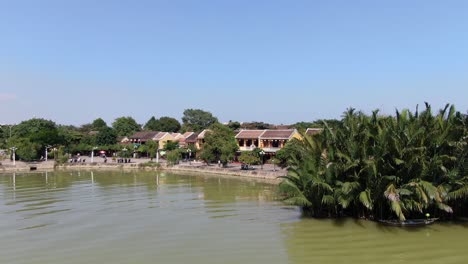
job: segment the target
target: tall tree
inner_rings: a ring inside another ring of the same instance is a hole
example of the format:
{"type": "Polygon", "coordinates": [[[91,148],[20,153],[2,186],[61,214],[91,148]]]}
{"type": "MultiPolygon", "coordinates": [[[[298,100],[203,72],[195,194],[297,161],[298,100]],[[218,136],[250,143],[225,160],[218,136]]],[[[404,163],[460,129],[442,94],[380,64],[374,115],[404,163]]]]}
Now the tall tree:
{"type": "Polygon", "coordinates": [[[21,160],[28,161],[37,160],[41,154],[42,153],[40,144],[32,142],[29,138],[25,137],[14,137],[13,139],[8,142],[8,147],[15,147],[17,148],[15,152],[16,158],[21,160]]]}
{"type": "Polygon", "coordinates": [[[141,127],[133,118],[128,116],[129,117],[120,117],[115,120],[112,124],[112,126],[115,130],[118,136],[129,136],[136,132],[141,131],[141,127]]]}
{"type": "Polygon", "coordinates": [[[158,131],[158,122],[157,120],[153,115],[146,123],[144,126],[145,131],[146,130],[153,131],[158,131]]]}
{"type": "Polygon", "coordinates": [[[117,140],[117,135],[114,129],[113,128],[105,127],[103,128],[101,128],[99,132],[96,136],[96,144],[100,146],[111,145],[116,144],[117,140]]]}
{"type": "Polygon", "coordinates": [[[60,136],[59,138],[58,130],[56,125],[54,121],[38,118],[34,118],[29,120],[24,121],[17,125],[13,127],[12,131],[13,137],[18,138],[27,138],[33,143],[39,144],[41,147],[45,147],[47,145],[51,145],[62,144],[60,136]]]}
{"type": "Polygon", "coordinates": [[[156,154],[158,150],[159,146],[158,142],[151,140],[150,140],[144,145],[141,146],[146,146],[146,150],[148,153],[151,159],[151,162],[156,156],[156,154]]]}
{"type": "Polygon", "coordinates": [[[317,217],[343,215],[381,219],[396,218],[402,221],[406,219],[424,217],[426,212],[431,212],[436,217],[445,217],[453,212],[466,215],[467,209],[463,203],[468,197],[468,177],[461,166],[466,160],[466,125],[461,114],[456,112],[454,107],[448,105],[437,114],[433,116],[431,107],[426,105],[426,111],[413,113],[408,110],[397,111],[395,117],[381,117],[376,110],[369,116],[350,108],[344,114],[342,120],[333,127],[324,122],[324,132],[310,137],[306,135],[302,141],[292,141],[294,148],[289,148],[278,155],[282,158],[289,157],[286,163],[289,167],[288,174],[280,185],[287,202],[302,206],[305,212],[317,217]]]}
{"type": "Polygon", "coordinates": [[[156,129],[157,131],[172,132],[177,132],[181,129],[181,125],[179,121],[174,118],[168,117],[162,117],[158,119],[156,125],[156,129]]]}
{"type": "Polygon", "coordinates": [[[182,122],[183,120],[184,130],[186,131],[190,131],[199,132],[218,122],[218,119],[215,117],[209,112],[203,110],[197,109],[186,109],[183,113],[182,122]]]}
{"type": "Polygon", "coordinates": [[[93,130],[100,131],[103,129],[107,128],[108,127],[106,122],[101,118],[98,118],[94,120],[91,124],[91,125],[93,129],[93,130]]]}
{"type": "Polygon", "coordinates": [[[203,145],[200,156],[204,161],[208,163],[212,161],[220,161],[224,166],[233,159],[238,147],[233,131],[227,127],[221,124],[217,123],[210,126],[210,131],[206,133],[205,138],[205,142],[203,145]]]}
{"type": "Polygon", "coordinates": [[[153,115],[148,121],[145,125],[144,128],[146,130],[158,131],[169,132],[177,132],[181,129],[181,125],[180,123],[177,119],[170,117],[162,117],[158,119],[156,119],[153,115]]]}
{"type": "Polygon", "coordinates": [[[230,120],[227,125],[230,129],[234,131],[239,129],[241,126],[241,124],[240,123],[236,121],[232,121],[230,120]]]}

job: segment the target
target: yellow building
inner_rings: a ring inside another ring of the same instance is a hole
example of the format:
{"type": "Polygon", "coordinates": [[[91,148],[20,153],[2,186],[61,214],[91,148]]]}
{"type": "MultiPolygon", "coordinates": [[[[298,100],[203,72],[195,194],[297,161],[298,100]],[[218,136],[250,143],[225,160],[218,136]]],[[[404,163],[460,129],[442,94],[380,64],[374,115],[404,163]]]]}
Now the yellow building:
{"type": "Polygon", "coordinates": [[[293,138],[302,139],[302,137],[296,129],[283,129],[279,130],[268,129],[264,130],[241,130],[235,137],[237,141],[240,151],[250,151],[256,148],[261,148],[264,152],[269,154],[273,154],[284,147],[287,142],[293,138]]]}
{"type": "Polygon", "coordinates": [[[159,147],[159,149],[164,149],[168,141],[172,141],[173,142],[177,140],[169,132],[149,131],[144,131],[142,132],[137,132],[128,139],[130,139],[130,143],[137,144],[145,144],[147,141],[152,140],[158,143],[159,147]]]}

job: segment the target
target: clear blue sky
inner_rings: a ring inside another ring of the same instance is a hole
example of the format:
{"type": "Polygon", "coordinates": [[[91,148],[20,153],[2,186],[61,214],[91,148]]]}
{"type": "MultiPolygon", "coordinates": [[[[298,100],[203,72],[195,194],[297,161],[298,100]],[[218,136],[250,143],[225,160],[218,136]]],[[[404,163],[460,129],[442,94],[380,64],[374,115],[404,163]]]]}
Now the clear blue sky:
{"type": "Polygon", "coordinates": [[[110,124],[116,117],[130,115],[143,124],[153,115],[180,118],[185,108],[199,108],[210,111],[222,121],[262,121],[285,124],[322,118],[338,118],[349,105],[367,112],[378,107],[385,113],[393,113],[395,108],[412,108],[427,101],[438,108],[448,102],[453,103],[464,113],[468,108],[468,1],[272,1],[233,0],[229,1],[125,0],[0,0],[0,123],[16,123],[34,116],[48,118],[60,123],[80,125],[101,116],[110,124]]]}

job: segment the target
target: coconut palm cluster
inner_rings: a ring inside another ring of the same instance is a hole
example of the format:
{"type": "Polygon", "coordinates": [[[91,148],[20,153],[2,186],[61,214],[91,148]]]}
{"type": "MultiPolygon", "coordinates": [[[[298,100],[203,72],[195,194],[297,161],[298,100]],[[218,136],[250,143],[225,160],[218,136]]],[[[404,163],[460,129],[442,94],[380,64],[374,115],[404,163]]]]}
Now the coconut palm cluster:
{"type": "Polygon", "coordinates": [[[279,188],[286,203],[302,206],[304,214],[316,217],[331,217],[350,216],[375,220],[396,218],[402,221],[412,218],[423,218],[428,214],[435,217],[447,218],[468,213],[468,178],[467,115],[456,111],[454,105],[448,105],[434,114],[427,102],[424,111],[396,111],[396,116],[381,116],[377,110],[368,115],[350,108],[344,113],[340,124],[331,128],[325,122],[323,132],[313,136],[304,135],[304,139],[291,142],[287,152],[288,175],[284,176],[279,188]]]}

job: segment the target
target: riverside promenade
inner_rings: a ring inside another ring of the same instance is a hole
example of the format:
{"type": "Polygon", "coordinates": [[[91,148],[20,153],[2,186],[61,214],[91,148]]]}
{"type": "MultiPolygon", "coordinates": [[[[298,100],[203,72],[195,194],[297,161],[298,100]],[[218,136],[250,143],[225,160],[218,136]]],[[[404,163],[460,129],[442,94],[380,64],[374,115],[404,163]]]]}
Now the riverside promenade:
{"type": "Polygon", "coordinates": [[[93,170],[111,170],[126,169],[155,170],[177,172],[197,173],[235,176],[252,178],[265,179],[279,181],[277,177],[286,175],[287,171],[271,164],[257,165],[248,170],[241,170],[241,163],[230,163],[225,167],[214,164],[206,165],[208,164],[198,161],[181,161],[178,165],[168,166],[166,160],[160,158],[160,166],[144,166],[151,160],[146,158],[131,159],[129,163],[119,163],[110,159],[105,162],[101,157],[95,157],[92,163],[89,157],[85,157],[85,162],[73,163],[68,163],[57,165],[54,160],[35,162],[28,162],[16,161],[15,166],[11,160],[5,160],[1,161],[0,169],[0,173],[17,172],[40,171],[65,170],[78,170],[82,169],[93,170]]]}

